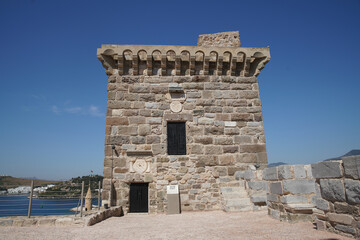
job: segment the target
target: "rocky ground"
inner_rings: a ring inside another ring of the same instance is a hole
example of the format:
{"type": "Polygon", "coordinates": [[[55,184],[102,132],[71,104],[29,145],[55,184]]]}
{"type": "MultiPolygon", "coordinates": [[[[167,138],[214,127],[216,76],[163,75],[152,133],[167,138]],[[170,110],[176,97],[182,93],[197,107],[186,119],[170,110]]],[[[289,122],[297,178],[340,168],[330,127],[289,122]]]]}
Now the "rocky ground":
{"type": "Polygon", "coordinates": [[[324,239],[352,239],[328,232],[314,230],[312,223],[303,223],[291,224],[286,222],[282,222],[268,217],[266,212],[253,212],[231,213],[219,212],[214,212],[186,212],[179,215],[155,215],[131,214],[118,218],[113,217],[91,227],[62,226],[54,227],[0,227],[0,239],[54,239],[58,240],[65,239],[82,239],[86,240],[95,239],[194,239],[258,239],[276,240],[283,239],[324,239]]]}

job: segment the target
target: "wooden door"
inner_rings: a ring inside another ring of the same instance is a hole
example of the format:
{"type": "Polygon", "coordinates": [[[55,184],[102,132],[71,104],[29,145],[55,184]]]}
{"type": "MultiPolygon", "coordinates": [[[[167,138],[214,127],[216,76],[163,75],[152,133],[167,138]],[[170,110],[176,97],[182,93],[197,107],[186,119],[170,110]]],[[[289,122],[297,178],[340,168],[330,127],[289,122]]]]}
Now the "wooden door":
{"type": "Polygon", "coordinates": [[[130,186],[130,212],[148,212],[148,184],[146,183],[131,183],[130,186]]]}

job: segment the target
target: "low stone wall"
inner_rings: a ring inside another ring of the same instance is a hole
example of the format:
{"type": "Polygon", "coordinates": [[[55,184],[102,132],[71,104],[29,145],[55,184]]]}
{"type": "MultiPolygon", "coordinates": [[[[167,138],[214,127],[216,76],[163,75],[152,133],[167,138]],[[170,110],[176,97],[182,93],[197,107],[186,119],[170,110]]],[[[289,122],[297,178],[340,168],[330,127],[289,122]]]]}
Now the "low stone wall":
{"type": "Polygon", "coordinates": [[[329,161],[312,164],[312,169],[313,175],[316,180],[316,190],[321,193],[315,200],[316,207],[314,210],[315,224],[318,230],[327,230],[342,234],[347,234],[355,237],[360,238],[360,164],[360,156],[353,156],[349,157],[343,157],[341,161],[329,161]]]}
{"type": "Polygon", "coordinates": [[[284,165],[282,166],[269,168],[262,170],[248,170],[235,173],[238,179],[245,180],[249,195],[251,200],[255,206],[267,205],[269,214],[273,217],[280,220],[299,221],[307,221],[311,219],[312,209],[314,206],[314,198],[316,194],[315,187],[315,181],[312,176],[310,165],[284,165]]]}
{"type": "Polygon", "coordinates": [[[290,221],[294,222],[311,220],[312,209],[314,206],[314,198],[316,194],[315,181],[312,176],[310,165],[285,165],[281,166],[265,169],[263,173],[263,178],[268,181],[267,203],[269,215],[277,219],[290,221]]]}
{"type": "Polygon", "coordinates": [[[343,157],[341,161],[326,161],[317,163],[310,165],[286,165],[258,170],[252,169],[244,171],[239,171],[235,173],[236,179],[244,181],[250,198],[253,204],[257,206],[267,205],[269,215],[277,219],[291,222],[306,221],[313,221],[318,230],[326,230],[349,236],[360,238],[360,156],[352,156],[350,157],[343,157]]]}
{"type": "Polygon", "coordinates": [[[123,212],[122,207],[114,207],[109,209],[108,209],[97,212],[88,213],[82,217],[76,217],[73,215],[64,215],[58,216],[54,215],[50,216],[34,216],[30,218],[25,216],[15,217],[0,217],[0,226],[5,227],[11,227],[9,226],[18,227],[46,226],[91,226],[108,218],[113,217],[118,217],[123,216],[123,212]]]}

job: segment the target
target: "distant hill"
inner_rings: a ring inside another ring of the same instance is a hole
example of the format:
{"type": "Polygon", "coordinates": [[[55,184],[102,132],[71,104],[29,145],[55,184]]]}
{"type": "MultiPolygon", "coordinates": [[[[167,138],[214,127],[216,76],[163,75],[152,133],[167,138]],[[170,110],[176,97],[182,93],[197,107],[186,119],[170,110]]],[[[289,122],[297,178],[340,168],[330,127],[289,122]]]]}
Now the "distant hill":
{"type": "Polygon", "coordinates": [[[287,163],[281,162],[275,162],[277,163],[272,163],[268,164],[269,169],[270,167],[274,167],[282,165],[287,165],[287,163]]]}
{"type": "MultiPolygon", "coordinates": [[[[17,178],[9,176],[1,176],[0,179],[0,190],[2,189],[15,188],[19,186],[30,186],[31,184],[31,179],[19,178],[17,178]]],[[[39,180],[37,180],[37,179],[35,180],[34,181],[34,186],[41,186],[51,184],[56,184],[60,182],[60,181],[39,180]]]]}
{"type": "Polygon", "coordinates": [[[337,157],[332,158],[324,160],[325,161],[337,160],[341,160],[342,157],[349,156],[360,155],[360,151],[359,149],[355,149],[350,151],[344,155],[337,157]]]}

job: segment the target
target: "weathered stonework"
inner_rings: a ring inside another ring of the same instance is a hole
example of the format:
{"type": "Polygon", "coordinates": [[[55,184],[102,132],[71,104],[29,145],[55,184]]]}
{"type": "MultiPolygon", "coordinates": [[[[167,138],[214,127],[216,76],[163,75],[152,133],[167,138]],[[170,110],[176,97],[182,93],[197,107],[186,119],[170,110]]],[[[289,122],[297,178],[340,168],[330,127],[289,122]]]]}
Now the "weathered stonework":
{"type": "Polygon", "coordinates": [[[261,169],[267,166],[266,149],[258,82],[257,76],[270,58],[269,48],[244,48],[236,41],[223,47],[195,46],[156,46],[134,45],[102,45],[97,54],[105,69],[108,76],[108,94],[106,124],[105,145],[103,202],[123,206],[126,213],[129,209],[129,187],[132,182],[149,182],[149,213],[166,212],[167,201],[166,186],[171,185],[179,185],[182,210],[205,210],[222,209],[220,187],[235,181],[235,172],[255,165],[261,169]],[[167,122],[186,122],[186,155],[168,155],[167,148],[167,122]]]}

